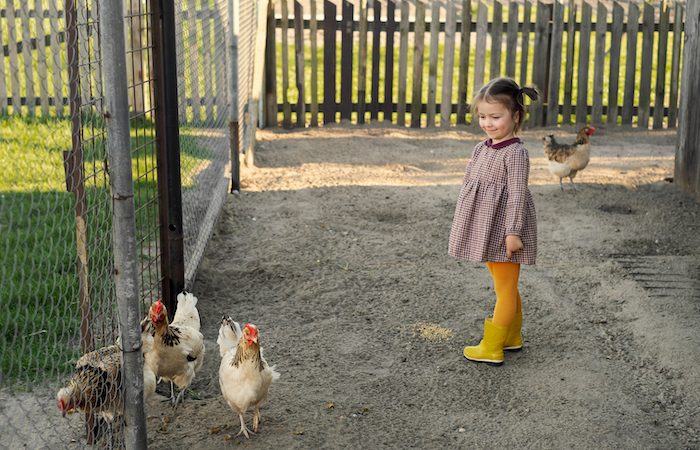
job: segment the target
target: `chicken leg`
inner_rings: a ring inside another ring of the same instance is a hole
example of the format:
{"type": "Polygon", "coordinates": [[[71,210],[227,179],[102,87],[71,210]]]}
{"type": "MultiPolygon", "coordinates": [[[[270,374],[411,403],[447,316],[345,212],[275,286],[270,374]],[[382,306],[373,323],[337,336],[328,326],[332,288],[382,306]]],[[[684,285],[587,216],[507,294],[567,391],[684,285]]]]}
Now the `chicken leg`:
{"type": "Polygon", "coordinates": [[[252,431],[251,431],[247,428],[242,414],[239,413],[239,417],[241,424],[241,429],[237,435],[235,436],[239,436],[242,434],[246,435],[244,436],[249,439],[249,433],[251,433],[256,434],[252,431]]]}

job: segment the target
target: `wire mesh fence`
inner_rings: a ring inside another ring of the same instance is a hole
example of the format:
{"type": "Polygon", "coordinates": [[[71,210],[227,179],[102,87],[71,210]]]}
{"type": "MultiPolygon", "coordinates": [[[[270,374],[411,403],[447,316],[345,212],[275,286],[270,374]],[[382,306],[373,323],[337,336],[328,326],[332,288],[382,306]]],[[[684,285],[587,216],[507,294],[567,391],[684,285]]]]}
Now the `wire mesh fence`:
{"type": "MultiPolygon", "coordinates": [[[[4,52],[0,72],[0,162],[4,176],[0,180],[0,309],[6,312],[0,315],[0,393],[4,406],[0,411],[0,448],[66,448],[96,443],[115,448],[123,446],[123,431],[117,415],[70,413],[63,417],[57,405],[57,392],[94,361],[84,355],[92,351],[111,352],[120,333],[115,288],[113,219],[114,209],[110,186],[110,155],[108,133],[110,111],[105,111],[105,70],[101,53],[104,39],[115,39],[102,29],[99,0],[0,0],[0,41],[4,52]]],[[[230,95],[235,88],[238,102],[234,109],[244,114],[242,139],[244,149],[251,148],[256,120],[248,116],[252,100],[253,54],[259,1],[219,0],[183,0],[174,2],[174,33],[176,70],[171,74],[177,86],[177,139],[174,150],[177,160],[182,229],[182,287],[193,289],[196,272],[231,182],[230,95]],[[240,73],[230,76],[231,17],[241,31],[240,73]]],[[[127,78],[141,312],[145,315],[151,303],[164,295],[173,272],[167,234],[172,205],[164,190],[168,154],[163,137],[165,108],[162,70],[163,33],[159,3],[149,0],[123,0],[124,28],[126,74],[127,78]]],[[[118,404],[122,371],[119,359],[108,363],[114,374],[112,396],[118,404]]],[[[104,355],[96,359],[106,364],[111,359],[104,355]]]]}

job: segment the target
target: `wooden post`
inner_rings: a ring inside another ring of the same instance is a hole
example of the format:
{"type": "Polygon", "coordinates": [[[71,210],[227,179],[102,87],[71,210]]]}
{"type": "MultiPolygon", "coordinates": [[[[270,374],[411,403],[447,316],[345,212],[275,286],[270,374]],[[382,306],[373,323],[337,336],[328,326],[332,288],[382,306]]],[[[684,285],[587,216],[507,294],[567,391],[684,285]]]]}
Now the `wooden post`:
{"type": "Polygon", "coordinates": [[[374,1],[372,35],[373,35],[372,54],[371,101],[370,99],[370,114],[371,120],[378,120],[379,102],[379,67],[381,46],[380,42],[381,20],[381,2],[377,1],[374,1]]]}
{"type": "Polygon", "coordinates": [[[282,16],[280,21],[281,25],[282,43],[282,83],[283,105],[283,128],[287,129],[291,128],[291,105],[288,98],[289,80],[288,40],[288,9],[287,0],[281,0],[281,12],[282,16]]]}
{"type": "Polygon", "coordinates": [[[466,124],[466,115],[468,111],[468,103],[467,101],[468,87],[469,60],[470,54],[471,18],[471,0],[463,0],[462,7],[461,38],[460,44],[459,77],[457,115],[456,124],[466,124]]]}
{"type": "Polygon", "coordinates": [[[411,127],[419,128],[421,123],[422,106],[422,80],[424,52],[425,16],[425,5],[422,1],[417,0],[416,5],[414,35],[414,48],[413,71],[413,83],[411,113],[411,127]]]}
{"type": "Polygon", "coordinates": [[[357,124],[365,124],[366,100],[367,68],[367,17],[368,13],[367,6],[367,0],[361,0],[360,6],[359,25],[359,43],[358,68],[358,101],[357,124]]]}
{"type": "Polygon", "coordinates": [[[563,45],[562,41],[564,22],[564,5],[557,0],[555,0],[553,11],[552,31],[552,35],[550,53],[550,61],[551,67],[547,99],[546,125],[555,127],[558,123],[559,103],[560,74],[561,60],[563,45]]]}
{"type": "Polygon", "coordinates": [[[305,128],[306,105],[305,98],[305,79],[304,70],[305,66],[304,51],[304,28],[303,9],[301,4],[295,0],[294,7],[295,50],[295,66],[296,84],[298,95],[296,107],[297,118],[296,123],[297,128],[305,128]]]}
{"type": "Polygon", "coordinates": [[[336,5],[328,0],[324,0],[324,101],[323,106],[324,124],[328,124],[335,123],[336,102],[335,98],[336,86],[336,29],[337,25],[336,18],[336,5]]]}
{"type": "Polygon", "coordinates": [[[342,17],[341,34],[342,38],[341,49],[341,93],[340,112],[341,120],[351,120],[352,110],[353,72],[353,14],[354,8],[352,4],[346,0],[342,1],[342,17]]]}
{"type": "MultiPolygon", "coordinates": [[[[274,1],[267,1],[267,18],[268,24],[266,32],[267,35],[266,40],[267,42],[265,54],[265,94],[264,98],[265,116],[265,121],[264,123],[266,127],[278,127],[278,113],[279,107],[276,94],[277,81],[276,34],[276,30],[274,12],[274,1]]],[[[316,68],[314,50],[312,50],[312,71],[316,68]]],[[[315,43],[315,37],[312,33],[312,47],[315,43]]],[[[314,90],[314,86],[312,82],[312,95],[315,99],[314,90]]],[[[312,108],[312,117],[313,115],[313,106],[312,108]]],[[[311,4],[315,5],[315,2],[311,4]]]]}
{"type": "Polygon", "coordinates": [[[618,109],[618,95],[619,85],[621,41],[623,30],[624,11],[622,7],[618,2],[613,2],[612,25],[610,51],[609,88],[607,117],[606,124],[616,126],[619,114],[618,109]]]}
{"type": "Polygon", "coordinates": [[[440,2],[434,2],[431,6],[430,48],[429,53],[429,69],[427,110],[427,128],[434,128],[435,124],[437,96],[437,74],[439,41],[440,15],[440,2]]]}
{"type": "Polygon", "coordinates": [[[409,5],[407,1],[401,1],[400,39],[398,83],[397,119],[397,125],[405,126],[407,80],[408,50],[409,18],[409,5]]]}
{"type": "Polygon", "coordinates": [[[674,16],[673,47],[671,69],[671,76],[670,99],[668,118],[668,127],[673,128],[677,127],[678,98],[680,71],[681,41],[681,37],[683,33],[683,6],[678,2],[675,6],[674,16]]]}
{"type": "Polygon", "coordinates": [[[605,61],[605,54],[607,26],[607,9],[603,4],[599,2],[598,6],[595,33],[596,33],[595,46],[595,59],[593,83],[593,95],[592,104],[591,123],[595,125],[602,125],[603,105],[604,71],[605,61]]]}
{"type": "Polygon", "coordinates": [[[590,54],[590,38],[591,30],[592,8],[590,4],[583,0],[582,9],[582,17],[579,46],[578,75],[576,115],[576,122],[577,126],[583,126],[587,124],[588,108],[588,92],[589,76],[590,54]]]}
{"type": "Polygon", "coordinates": [[[676,151],[674,180],[682,190],[688,193],[700,202],[700,128],[697,124],[697,119],[700,115],[700,102],[696,100],[700,97],[700,54],[700,0],[688,0],[685,27],[685,40],[681,84],[682,92],[680,96],[678,142],[676,151]]]}
{"type": "Polygon", "coordinates": [[[392,123],[393,105],[393,76],[395,20],[395,4],[393,0],[388,0],[387,5],[386,43],[385,64],[385,81],[383,111],[383,120],[392,123]]]}
{"type": "MultiPolygon", "coordinates": [[[[314,127],[318,127],[318,115],[319,111],[318,98],[318,72],[317,49],[317,37],[318,31],[316,13],[316,0],[310,0],[310,35],[311,57],[311,100],[310,107],[311,117],[310,126],[314,127]]],[[[274,34],[274,15],[272,24],[268,23],[268,34],[270,33],[269,28],[272,28],[274,34]]],[[[268,47],[275,47],[275,40],[268,41],[268,47]]],[[[276,66],[273,65],[272,70],[276,70],[276,66]]],[[[275,2],[269,1],[269,5],[275,2]]]]}
{"type": "Polygon", "coordinates": [[[669,28],[669,8],[666,0],[662,0],[660,7],[661,8],[658,35],[657,70],[653,118],[653,129],[659,129],[663,127],[665,104],[665,89],[667,53],[668,36],[669,28]]]}
{"type": "Polygon", "coordinates": [[[454,64],[455,36],[456,30],[456,12],[453,2],[448,2],[446,10],[445,43],[444,50],[442,96],[440,110],[440,127],[445,129],[451,126],[452,100],[453,85],[452,87],[454,64]]]}

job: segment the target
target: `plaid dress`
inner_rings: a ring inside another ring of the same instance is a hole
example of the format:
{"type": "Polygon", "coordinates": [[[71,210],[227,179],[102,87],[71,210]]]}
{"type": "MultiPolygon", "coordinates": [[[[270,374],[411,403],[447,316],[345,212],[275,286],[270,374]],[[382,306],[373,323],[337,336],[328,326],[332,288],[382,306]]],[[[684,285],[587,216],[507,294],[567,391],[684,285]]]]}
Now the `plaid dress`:
{"type": "Polygon", "coordinates": [[[510,262],[530,265],[535,264],[537,248],[537,237],[536,214],[533,199],[528,188],[529,166],[529,154],[520,138],[515,138],[491,145],[490,139],[476,145],[472,158],[467,166],[456,208],[449,241],[448,255],[477,262],[510,262]],[[509,261],[506,256],[505,236],[511,234],[520,236],[524,249],[513,253],[509,261]]]}

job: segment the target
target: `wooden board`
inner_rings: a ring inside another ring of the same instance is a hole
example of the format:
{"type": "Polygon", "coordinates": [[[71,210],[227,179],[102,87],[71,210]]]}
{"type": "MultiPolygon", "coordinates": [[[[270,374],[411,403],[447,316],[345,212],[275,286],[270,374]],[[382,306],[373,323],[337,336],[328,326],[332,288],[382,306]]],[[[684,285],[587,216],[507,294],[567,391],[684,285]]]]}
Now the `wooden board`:
{"type": "MultiPolygon", "coordinates": [[[[532,82],[541,92],[545,92],[544,88],[546,80],[546,71],[548,52],[549,26],[549,9],[546,4],[538,0],[537,7],[535,29],[535,34],[532,76],[532,82]]],[[[543,125],[544,111],[542,102],[532,102],[530,110],[530,120],[528,124],[529,127],[539,126],[543,125]]]]}
{"type": "Polygon", "coordinates": [[[624,94],[621,116],[621,125],[631,125],[634,108],[634,100],[635,88],[637,43],[639,26],[639,7],[633,3],[628,3],[628,10],[627,37],[627,51],[626,58],[624,94]]]}
{"type": "Polygon", "coordinates": [[[289,67],[288,44],[288,31],[289,27],[288,8],[287,0],[281,0],[281,12],[282,16],[280,22],[281,26],[282,44],[282,62],[282,85],[283,107],[283,128],[288,129],[292,127],[292,117],[291,105],[288,98],[289,86],[289,67]]]}
{"type": "Polygon", "coordinates": [[[662,1],[660,5],[660,16],[658,32],[658,46],[657,61],[656,84],[654,99],[653,124],[653,129],[658,129],[663,128],[664,119],[665,89],[666,75],[668,38],[670,9],[665,1],[662,1]]]}
{"type": "Polygon", "coordinates": [[[651,82],[652,76],[653,54],[654,29],[655,25],[654,20],[654,7],[649,3],[645,3],[643,10],[642,34],[643,38],[642,48],[640,78],[639,91],[638,124],[638,128],[648,129],[649,125],[650,111],[651,82]]]}
{"type": "Polygon", "coordinates": [[[467,101],[469,68],[470,46],[472,25],[471,18],[471,0],[463,0],[462,7],[462,19],[460,31],[459,79],[458,94],[457,116],[456,120],[457,124],[465,124],[469,105],[467,101]]]}
{"type": "Polygon", "coordinates": [[[680,2],[676,2],[674,10],[673,50],[672,52],[670,92],[669,97],[668,128],[675,128],[677,125],[678,111],[678,96],[680,72],[680,66],[681,46],[683,31],[683,16],[684,8],[680,2]]]}
{"type": "Polygon", "coordinates": [[[476,33],[475,56],[473,88],[474,96],[485,83],[486,49],[486,45],[488,33],[488,8],[486,4],[480,1],[479,0],[477,12],[476,33]]]}
{"type": "Polygon", "coordinates": [[[310,14],[310,20],[309,24],[310,30],[310,39],[311,61],[310,74],[311,78],[310,83],[310,93],[311,97],[310,102],[310,112],[311,116],[310,123],[310,127],[317,127],[319,123],[318,120],[319,107],[318,100],[318,58],[317,54],[318,46],[318,36],[317,9],[316,0],[309,0],[310,14]]]}
{"type": "Polygon", "coordinates": [[[503,11],[502,4],[497,1],[493,1],[493,16],[491,30],[491,56],[490,65],[489,80],[496,78],[501,76],[501,60],[502,46],[503,24],[503,11]]]}
{"type": "Polygon", "coordinates": [[[588,113],[588,94],[589,76],[590,54],[590,39],[592,26],[591,22],[592,18],[592,8],[590,4],[584,1],[582,5],[582,16],[580,28],[578,71],[578,77],[576,109],[576,127],[586,126],[588,113]]]}
{"type": "Polygon", "coordinates": [[[324,101],[323,106],[324,124],[335,123],[336,101],[335,102],[336,82],[336,30],[337,26],[336,17],[336,5],[328,0],[324,0],[324,101]]]}
{"type": "Polygon", "coordinates": [[[379,104],[380,67],[381,37],[381,12],[382,6],[380,1],[374,1],[372,31],[372,79],[371,90],[370,113],[372,120],[378,120],[379,104]]]}
{"type": "Polygon", "coordinates": [[[528,84],[529,76],[529,64],[528,66],[529,56],[530,36],[532,27],[531,26],[531,14],[532,4],[527,0],[523,1],[523,21],[521,35],[521,56],[520,79],[520,85],[524,86],[528,84]]]}
{"type": "Polygon", "coordinates": [[[624,11],[620,3],[614,1],[613,5],[610,48],[609,53],[609,87],[607,117],[606,124],[616,126],[619,114],[618,107],[620,68],[621,42],[623,31],[624,11]]]}
{"type": "Polygon", "coordinates": [[[301,128],[305,128],[306,120],[305,83],[304,37],[304,32],[303,6],[297,1],[295,1],[294,8],[295,51],[295,67],[296,85],[298,96],[296,106],[296,127],[301,128]]]}
{"type": "Polygon", "coordinates": [[[506,29],[506,56],[505,75],[511,78],[515,78],[516,74],[516,61],[518,49],[517,47],[518,31],[518,18],[519,8],[517,3],[511,0],[508,7],[508,21],[506,29]]]}
{"type": "Polygon", "coordinates": [[[353,78],[353,20],[354,8],[352,4],[346,0],[343,0],[342,5],[341,36],[341,97],[339,109],[341,120],[351,120],[352,110],[352,93],[354,81],[353,78]]]}
{"type": "Polygon", "coordinates": [[[405,114],[407,110],[406,101],[407,84],[408,48],[409,20],[409,5],[408,1],[404,0],[401,3],[400,41],[399,59],[398,86],[397,113],[397,124],[402,126],[406,125],[405,114]]]}
{"type": "Polygon", "coordinates": [[[553,7],[552,31],[550,53],[550,74],[547,97],[546,125],[555,127],[558,123],[559,107],[559,96],[561,77],[561,70],[563,43],[564,15],[564,5],[558,1],[555,0],[553,7]]]}
{"type": "Polygon", "coordinates": [[[434,2],[431,8],[430,38],[429,61],[428,95],[427,104],[427,127],[431,128],[435,127],[436,112],[437,106],[437,77],[439,42],[440,3],[434,2]]]}
{"type": "Polygon", "coordinates": [[[425,4],[417,0],[415,6],[414,50],[413,69],[413,82],[412,93],[411,116],[411,127],[419,128],[421,124],[422,102],[422,86],[423,70],[425,31],[425,4]]]}
{"type": "Polygon", "coordinates": [[[32,53],[31,40],[31,32],[28,7],[28,2],[24,1],[20,3],[20,15],[22,27],[22,57],[24,65],[25,79],[25,103],[29,115],[33,117],[36,113],[35,110],[36,102],[34,82],[34,74],[32,53]]]}
{"type": "Polygon", "coordinates": [[[570,125],[572,122],[573,81],[574,73],[575,30],[577,9],[575,0],[570,0],[568,10],[567,43],[565,61],[564,88],[564,94],[562,110],[562,125],[570,125]]]}
{"type": "Polygon", "coordinates": [[[603,107],[604,77],[605,69],[605,56],[607,25],[607,9],[600,1],[598,5],[595,32],[595,51],[593,85],[593,93],[591,117],[591,125],[602,125],[603,107]]]}
{"type": "Polygon", "coordinates": [[[456,12],[454,3],[448,2],[446,10],[446,18],[444,39],[443,66],[442,99],[440,109],[440,127],[445,129],[451,127],[452,102],[454,61],[456,30],[456,12]]]}
{"type": "Polygon", "coordinates": [[[367,0],[361,0],[360,4],[359,23],[359,40],[358,63],[358,102],[357,123],[361,124],[365,123],[366,102],[367,63],[367,34],[368,30],[367,17],[368,12],[367,5],[367,0]]]}
{"type": "Polygon", "coordinates": [[[43,117],[47,117],[49,113],[48,71],[47,62],[46,45],[44,25],[44,15],[42,1],[35,1],[35,14],[36,42],[38,78],[41,110],[43,117]]]}
{"type": "Polygon", "coordinates": [[[395,4],[392,0],[388,0],[387,5],[386,41],[385,66],[385,74],[383,112],[383,120],[392,122],[393,108],[393,91],[394,49],[395,19],[395,4]]]}
{"type": "MultiPolygon", "coordinates": [[[[267,127],[278,127],[278,111],[279,107],[277,99],[277,42],[276,35],[277,29],[275,23],[276,21],[274,13],[274,2],[268,2],[267,9],[267,23],[266,32],[267,36],[266,41],[265,57],[264,112],[265,119],[263,124],[267,127]]],[[[235,115],[229,119],[238,123],[238,108],[234,105],[235,115]]],[[[235,105],[239,102],[235,100],[231,103],[235,105]]],[[[314,63],[312,70],[316,67],[314,63]]],[[[238,72],[234,67],[233,71],[238,72]]]]}

